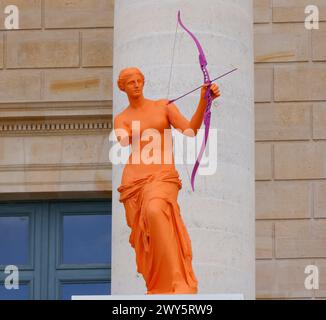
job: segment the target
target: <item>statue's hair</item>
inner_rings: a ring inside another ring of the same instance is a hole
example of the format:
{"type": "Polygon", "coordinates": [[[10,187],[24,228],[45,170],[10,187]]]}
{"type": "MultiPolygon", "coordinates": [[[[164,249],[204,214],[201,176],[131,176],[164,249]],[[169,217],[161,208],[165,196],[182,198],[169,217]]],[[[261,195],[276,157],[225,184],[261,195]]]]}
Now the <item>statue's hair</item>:
{"type": "Polygon", "coordinates": [[[121,91],[124,91],[125,82],[128,78],[130,76],[134,74],[139,74],[142,78],[143,81],[145,81],[145,79],[143,74],[138,68],[134,67],[130,67],[122,70],[121,71],[117,82],[118,86],[121,91]]]}

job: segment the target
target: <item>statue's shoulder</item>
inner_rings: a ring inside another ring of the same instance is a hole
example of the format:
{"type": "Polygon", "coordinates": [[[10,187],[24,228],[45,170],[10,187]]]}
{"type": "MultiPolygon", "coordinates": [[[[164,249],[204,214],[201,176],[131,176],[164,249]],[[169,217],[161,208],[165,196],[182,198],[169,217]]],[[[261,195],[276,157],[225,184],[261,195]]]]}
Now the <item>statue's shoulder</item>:
{"type": "Polygon", "coordinates": [[[166,109],[167,106],[169,101],[168,99],[160,99],[155,101],[156,106],[166,109]]]}
{"type": "Polygon", "coordinates": [[[129,108],[127,107],[124,108],[124,109],[117,114],[116,115],[115,117],[118,118],[122,119],[126,117],[127,117],[127,116],[129,112],[129,108]]]}
{"type": "Polygon", "coordinates": [[[160,99],[155,101],[157,102],[157,103],[166,105],[167,104],[169,100],[167,99],[160,99]]]}
{"type": "Polygon", "coordinates": [[[126,123],[128,119],[128,109],[127,107],[125,108],[114,116],[114,122],[115,124],[126,123]]]}

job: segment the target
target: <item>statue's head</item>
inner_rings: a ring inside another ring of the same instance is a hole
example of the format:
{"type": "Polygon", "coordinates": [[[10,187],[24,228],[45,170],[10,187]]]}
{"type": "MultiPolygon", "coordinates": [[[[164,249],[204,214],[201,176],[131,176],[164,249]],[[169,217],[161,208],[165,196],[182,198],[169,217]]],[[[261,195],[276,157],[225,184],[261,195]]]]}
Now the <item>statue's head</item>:
{"type": "Polygon", "coordinates": [[[127,97],[137,97],[141,95],[142,95],[145,81],[144,75],[143,74],[138,68],[134,67],[130,67],[122,70],[121,69],[117,83],[120,90],[124,92],[129,96],[127,97]]]}

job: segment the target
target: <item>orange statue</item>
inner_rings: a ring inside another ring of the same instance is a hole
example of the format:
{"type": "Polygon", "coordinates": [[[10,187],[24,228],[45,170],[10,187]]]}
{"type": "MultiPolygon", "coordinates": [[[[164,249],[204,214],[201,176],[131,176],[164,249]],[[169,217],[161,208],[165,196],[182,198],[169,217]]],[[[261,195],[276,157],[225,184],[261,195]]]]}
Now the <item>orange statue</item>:
{"type": "Polygon", "coordinates": [[[119,200],[124,205],[127,223],[131,230],[129,241],[131,245],[135,250],[136,257],[137,271],[143,275],[147,289],[147,294],[196,294],[198,282],[192,268],[192,254],[191,241],[181,215],[179,206],[177,202],[178,192],[182,188],[182,184],[174,164],[171,125],[187,136],[195,136],[202,123],[206,106],[205,97],[206,90],[211,90],[212,99],[215,99],[220,96],[219,87],[213,83],[209,89],[205,84],[201,89],[200,101],[195,112],[190,121],[185,118],[174,103],[168,104],[168,100],[150,100],[144,97],[143,92],[145,81],[144,76],[138,68],[126,68],[120,72],[118,83],[119,89],[127,94],[130,104],[114,118],[114,130],[119,142],[123,146],[131,145],[131,154],[124,168],[121,183],[118,189],[120,196],[119,200]],[[152,141],[149,141],[148,136],[153,137],[152,141]]]}

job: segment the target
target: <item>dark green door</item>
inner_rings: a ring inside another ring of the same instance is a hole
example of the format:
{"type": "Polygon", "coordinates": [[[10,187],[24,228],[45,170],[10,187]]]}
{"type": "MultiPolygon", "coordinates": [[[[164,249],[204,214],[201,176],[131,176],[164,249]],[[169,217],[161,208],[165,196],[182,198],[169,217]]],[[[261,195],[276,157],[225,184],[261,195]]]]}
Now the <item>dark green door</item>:
{"type": "Polygon", "coordinates": [[[62,201],[10,202],[0,203],[0,299],[70,299],[72,295],[94,295],[110,294],[111,266],[111,200],[86,200],[84,201],[62,201]],[[8,290],[5,285],[5,280],[8,275],[4,270],[10,265],[17,266],[19,273],[19,289],[8,290]]]}

